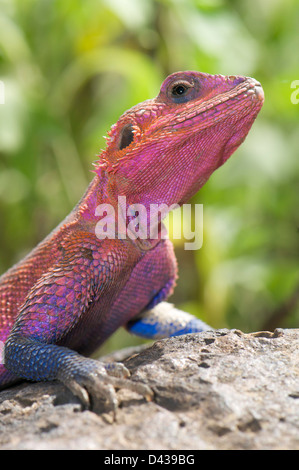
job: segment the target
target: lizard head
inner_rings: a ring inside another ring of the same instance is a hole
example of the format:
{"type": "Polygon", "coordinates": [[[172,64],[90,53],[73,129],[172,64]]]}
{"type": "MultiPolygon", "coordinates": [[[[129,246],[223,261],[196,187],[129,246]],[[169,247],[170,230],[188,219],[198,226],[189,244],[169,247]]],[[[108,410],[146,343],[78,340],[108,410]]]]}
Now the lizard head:
{"type": "Polygon", "coordinates": [[[148,203],[181,204],[185,202],[199,190],[217,168],[222,165],[244,140],[263,104],[264,98],[262,87],[255,79],[239,76],[211,75],[192,71],[174,73],[164,80],[158,97],[139,104],[124,113],[108,133],[107,146],[96,165],[97,174],[103,171],[108,174],[109,193],[113,196],[125,195],[130,203],[148,203]]]}

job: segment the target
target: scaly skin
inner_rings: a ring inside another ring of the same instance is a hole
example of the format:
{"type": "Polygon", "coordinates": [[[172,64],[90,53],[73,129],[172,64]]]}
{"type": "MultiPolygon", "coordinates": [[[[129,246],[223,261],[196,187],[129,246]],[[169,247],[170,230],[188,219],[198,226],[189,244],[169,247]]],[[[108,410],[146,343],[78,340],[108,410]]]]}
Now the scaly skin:
{"type": "Polygon", "coordinates": [[[131,388],[146,396],[151,394],[147,387],[127,380],[128,371],[121,365],[104,365],[87,357],[120,326],[125,326],[138,335],[158,337],[208,329],[206,325],[189,315],[172,308],[163,301],[171,294],[177,277],[177,266],[171,242],[161,238],[161,230],[157,239],[133,239],[120,233],[117,239],[98,239],[94,232],[99,218],[96,207],[104,203],[111,204],[122,221],[128,205],[142,203],[148,216],[151,204],[184,204],[195,194],[217,168],[222,165],[243,141],[263,104],[263,90],[254,79],[239,76],[227,77],[187,71],[175,73],[165,80],[157,97],[140,104],[125,112],[109,132],[106,149],[101,154],[95,168],[95,176],[84,196],[68,217],[22,261],[13,267],[0,278],[0,340],[5,343],[4,364],[0,365],[0,385],[7,386],[19,378],[36,381],[60,379],[88,406],[90,396],[94,402],[105,396],[116,407],[114,386],[131,388]],[[118,196],[126,196],[126,207],[118,211],[118,196]]]}

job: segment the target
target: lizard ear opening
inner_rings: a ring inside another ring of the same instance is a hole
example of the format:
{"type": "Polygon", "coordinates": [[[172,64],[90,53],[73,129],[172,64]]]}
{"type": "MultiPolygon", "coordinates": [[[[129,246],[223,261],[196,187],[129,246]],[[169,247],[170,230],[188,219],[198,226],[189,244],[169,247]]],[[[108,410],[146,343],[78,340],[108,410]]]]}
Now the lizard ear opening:
{"type": "Polygon", "coordinates": [[[133,128],[131,124],[127,124],[122,130],[121,137],[120,136],[119,150],[122,150],[127,147],[132,143],[134,139],[134,135],[133,128]]]}

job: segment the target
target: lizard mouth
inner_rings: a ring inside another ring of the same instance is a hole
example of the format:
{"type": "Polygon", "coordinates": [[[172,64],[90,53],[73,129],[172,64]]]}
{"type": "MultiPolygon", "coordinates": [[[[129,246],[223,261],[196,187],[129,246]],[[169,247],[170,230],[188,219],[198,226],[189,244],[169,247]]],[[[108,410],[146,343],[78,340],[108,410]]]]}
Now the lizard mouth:
{"type": "Polygon", "coordinates": [[[264,92],[262,87],[260,83],[254,79],[250,78],[250,82],[252,83],[252,88],[250,88],[251,92],[255,94],[257,100],[261,102],[262,105],[264,101],[264,92]]]}

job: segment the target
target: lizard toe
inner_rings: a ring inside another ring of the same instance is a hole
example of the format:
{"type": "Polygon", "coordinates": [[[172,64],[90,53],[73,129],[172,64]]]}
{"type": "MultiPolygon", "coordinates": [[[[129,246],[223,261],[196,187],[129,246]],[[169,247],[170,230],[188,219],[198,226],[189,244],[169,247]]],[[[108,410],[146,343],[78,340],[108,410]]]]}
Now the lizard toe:
{"type": "Polygon", "coordinates": [[[130,376],[130,372],[129,371],[122,363],[114,362],[111,363],[105,363],[104,366],[106,371],[108,375],[121,378],[127,378],[130,376]]]}
{"type": "Polygon", "coordinates": [[[72,393],[78,397],[82,403],[84,409],[90,409],[96,413],[100,413],[106,410],[112,411],[114,416],[118,407],[118,401],[116,393],[116,389],[128,389],[142,396],[149,402],[153,397],[153,392],[148,386],[139,382],[128,380],[129,372],[121,363],[105,364],[99,361],[85,358],[81,358],[80,367],[67,367],[64,371],[60,371],[59,380],[70,389],[72,393]]]}

